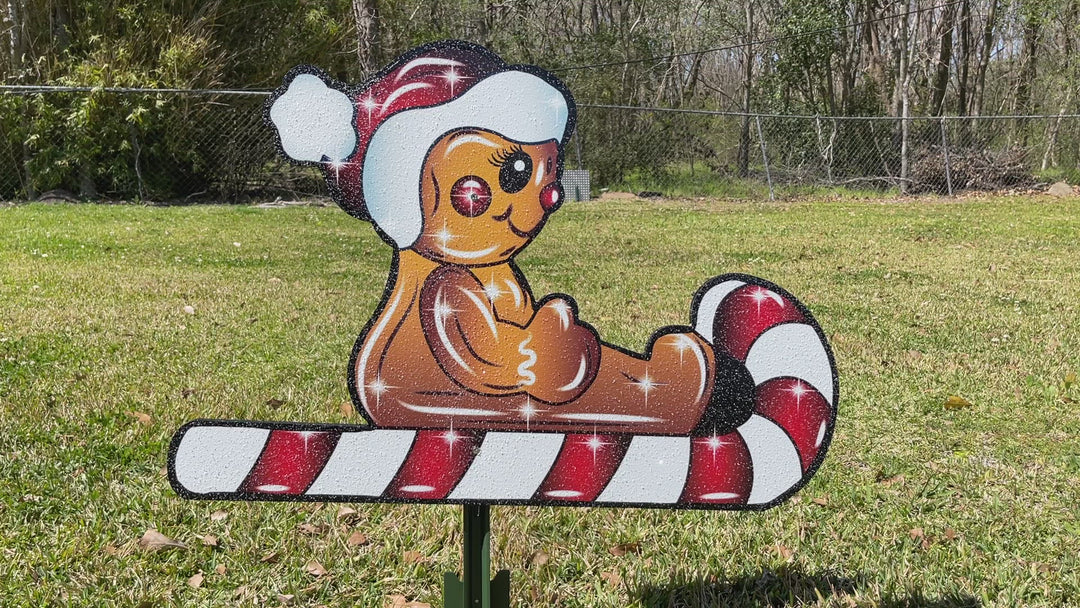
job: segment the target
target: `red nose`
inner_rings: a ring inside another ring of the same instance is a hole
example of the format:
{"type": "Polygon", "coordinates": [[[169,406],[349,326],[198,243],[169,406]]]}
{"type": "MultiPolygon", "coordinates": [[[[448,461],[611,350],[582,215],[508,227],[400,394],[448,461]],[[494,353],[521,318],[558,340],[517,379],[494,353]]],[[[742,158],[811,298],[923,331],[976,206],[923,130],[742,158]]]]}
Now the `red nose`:
{"type": "Polygon", "coordinates": [[[556,181],[549,184],[542,189],[540,193],[540,205],[548,212],[553,212],[562,202],[565,194],[560,182],[556,181]]]}

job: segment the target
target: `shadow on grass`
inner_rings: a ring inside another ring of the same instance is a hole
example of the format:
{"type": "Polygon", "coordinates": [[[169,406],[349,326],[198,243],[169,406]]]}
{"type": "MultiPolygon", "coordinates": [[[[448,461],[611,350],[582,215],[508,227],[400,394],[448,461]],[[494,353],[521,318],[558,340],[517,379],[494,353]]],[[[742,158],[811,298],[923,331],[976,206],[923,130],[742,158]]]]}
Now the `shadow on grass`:
{"type": "MultiPolygon", "coordinates": [[[[831,597],[851,595],[862,604],[868,598],[857,598],[857,591],[872,582],[863,574],[849,576],[834,572],[808,573],[796,568],[783,568],[775,571],[765,570],[757,575],[724,580],[714,576],[662,584],[646,584],[631,590],[631,594],[639,599],[642,605],[652,608],[670,607],[689,608],[737,607],[744,608],[775,608],[824,603],[831,597]]],[[[902,595],[884,595],[874,605],[884,608],[976,608],[982,605],[977,598],[966,595],[947,595],[939,597],[927,597],[919,590],[909,590],[902,595]]]]}

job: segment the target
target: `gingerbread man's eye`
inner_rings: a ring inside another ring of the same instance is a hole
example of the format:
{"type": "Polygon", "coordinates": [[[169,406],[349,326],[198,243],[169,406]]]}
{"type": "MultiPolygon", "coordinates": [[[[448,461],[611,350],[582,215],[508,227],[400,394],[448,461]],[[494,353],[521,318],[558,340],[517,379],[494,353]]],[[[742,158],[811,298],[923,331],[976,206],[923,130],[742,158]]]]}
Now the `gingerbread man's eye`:
{"type": "Polygon", "coordinates": [[[455,182],[451,189],[450,196],[451,204],[458,213],[466,217],[475,217],[484,213],[490,207],[492,194],[490,188],[485,180],[477,176],[470,175],[461,178],[455,182]]]}
{"type": "Polygon", "coordinates": [[[516,193],[525,188],[532,176],[533,164],[531,157],[519,148],[502,158],[499,176],[499,184],[502,190],[508,193],[516,193]]]}

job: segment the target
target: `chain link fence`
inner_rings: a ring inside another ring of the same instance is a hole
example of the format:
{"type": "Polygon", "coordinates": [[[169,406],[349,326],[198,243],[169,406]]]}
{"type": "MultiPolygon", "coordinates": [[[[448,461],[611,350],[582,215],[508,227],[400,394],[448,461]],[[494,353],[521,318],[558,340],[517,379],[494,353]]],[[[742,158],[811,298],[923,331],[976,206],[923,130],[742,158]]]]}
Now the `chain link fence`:
{"type": "MultiPolygon", "coordinates": [[[[822,186],[950,194],[966,190],[994,190],[1023,188],[1061,179],[1075,183],[1080,174],[1080,115],[922,118],[783,116],[609,106],[581,105],[578,130],[566,148],[567,168],[590,170],[593,192],[604,188],[676,196],[777,197],[822,186]]],[[[17,201],[51,198],[127,200],[162,202],[233,202],[324,197],[327,193],[319,170],[291,165],[278,157],[272,132],[261,122],[265,91],[174,91],[6,88],[0,91],[0,200],[17,201]]]]}

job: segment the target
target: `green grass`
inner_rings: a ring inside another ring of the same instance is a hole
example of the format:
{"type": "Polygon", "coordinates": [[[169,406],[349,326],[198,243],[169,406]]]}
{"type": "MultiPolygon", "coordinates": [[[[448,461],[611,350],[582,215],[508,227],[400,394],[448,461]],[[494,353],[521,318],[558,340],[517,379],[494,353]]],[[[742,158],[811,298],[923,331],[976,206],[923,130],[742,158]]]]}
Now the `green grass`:
{"type": "MultiPolygon", "coordinates": [[[[687,322],[690,294],[708,276],[737,270],[772,279],[809,303],[833,342],[841,373],[841,411],[832,451],[818,475],[796,500],[765,513],[529,508],[493,508],[493,562],[511,570],[515,606],[1059,606],[1080,604],[1080,423],[1078,387],[1062,382],[1068,372],[1080,372],[1080,202],[1014,198],[961,201],[646,204],[632,201],[572,204],[558,213],[519,261],[537,293],[569,292],[607,340],[638,349],[656,326],[687,322]],[[974,407],[947,411],[942,404],[951,393],[965,397],[974,407]],[[617,557],[607,550],[620,543],[640,543],[640,552],[617,557]],[[539,550],[551,556],[542,566],[530,557],[539,550]]],[[[277,594],[294,594],[293,606],[379,606],[394,593],[438,605],[441,572],[458,569],[461,534],[457,507],[357,506],[358,520],[341,524],[334,505],[188,502],[174,496],[163,474],[168,440],[178,425],[197,416],[341,422],[347,354],[381,294],[391,253],[368,226],[332,208],[173,207],[30,205],[0,210],[0,606],[217,606],[278,605],[277,594]],[[135,542],[151,526],[191,548],[147,554],[135,542]],[[366,533],[371,543],[351,548],[345,541],[355,529],[366,533]],[[317,579],[303,569],[314,558],[330,572],[317,579]],[[206,574],[201,589],[186,584],[199,570],[206,574]],[[207,533],[221,538],[216,548],[199,541],[207,533]],[[408,564],[404,551],[418,551],[424,559],[408,564]],[[126,412],[148,413],[145,426],[126,412]]]]}
{"type": "MultiPolygon", "coordinates": [[[[729,200],[765,200],[770,194],[764,166],[759,164],[750,166],[750,177],[742,178],[736,176],[736,167],[728,167],[726,171],[717,171],[703,162],[670,163],[661,171],[633,170],[615,183],[609,185],[608,190],[638,193],[647,191],[658,192],[670,198],[696,198],[700,197],[729,200]]],[[[831,186],[812,184],[800,184],[773,174],[775,181],[773,194],[776,199],[789,199],[799,197],[840,198],[880,198],[896,196],[898,190],[894,188],[857,187],[850,185],[831,186]]]]}

